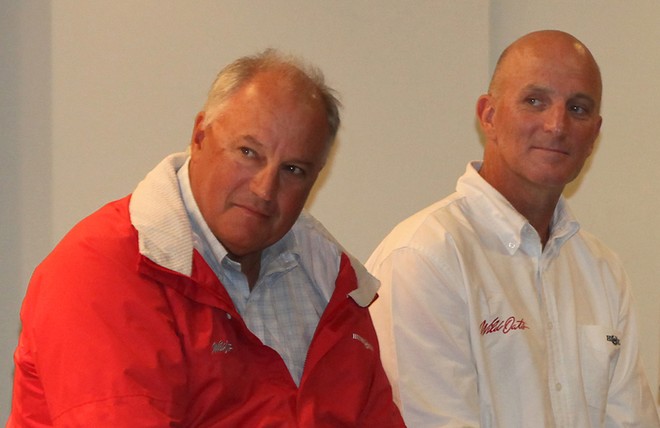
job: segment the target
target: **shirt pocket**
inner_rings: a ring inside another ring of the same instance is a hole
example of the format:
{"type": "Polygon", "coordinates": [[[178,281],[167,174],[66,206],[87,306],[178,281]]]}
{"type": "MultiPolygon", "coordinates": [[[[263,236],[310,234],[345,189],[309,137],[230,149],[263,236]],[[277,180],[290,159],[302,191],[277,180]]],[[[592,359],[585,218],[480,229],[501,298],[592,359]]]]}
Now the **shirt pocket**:
{"type": "Polygon", "coordinates": [[[580,325],[579,330],[579,342],[580,364],[586,400],[591,409],[592,417],[596,413],[600,420],[604,415],[609,387],[620,350],[621,333],[612,329],[597,325],[580,325]]]}

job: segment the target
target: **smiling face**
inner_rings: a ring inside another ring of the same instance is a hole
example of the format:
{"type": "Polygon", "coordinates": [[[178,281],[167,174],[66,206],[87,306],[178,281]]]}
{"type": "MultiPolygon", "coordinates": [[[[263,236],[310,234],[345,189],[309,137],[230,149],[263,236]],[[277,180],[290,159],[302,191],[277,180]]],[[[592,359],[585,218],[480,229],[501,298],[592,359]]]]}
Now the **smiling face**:
{"type": "Polygon", "coordinates": [[[329,147],[327,119],[324,108],[313,86],[299,77],[292,77],[278,69],[260,72],[233,94],[219,116],[204,128],[204,113],[197,115],[191,146],[190,179],[192,191],[203,217],[213,233],[235,260],[240,261],[248,257],[260,257],[261,251],[281,239],[290,229],[299,215],[318,175],[325,163],[329,147]]]}
{"type": "Polygon", "coordinates": [[[542,32],[522,39],[512,46],[498,66],[489,94],[481,97],[477,104],[477,113],[487,140],[482,175],[497,189],[504,193],[521,191],[548,192],[558,197],[565,185],[576,178],[593,149],[602,121],[600,114],[601,87],[600,74],[594,60],[584,46],[567,34],[555,32],[542,32]]]}

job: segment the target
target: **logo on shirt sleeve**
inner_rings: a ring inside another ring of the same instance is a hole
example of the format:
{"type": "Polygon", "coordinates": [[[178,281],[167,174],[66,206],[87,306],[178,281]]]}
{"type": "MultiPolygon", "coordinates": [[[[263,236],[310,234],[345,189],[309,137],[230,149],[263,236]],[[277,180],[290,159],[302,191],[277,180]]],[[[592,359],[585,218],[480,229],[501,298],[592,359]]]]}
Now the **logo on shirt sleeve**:
{"type": "Polygon", "coordinates": [[[482,321],[480,328],[481,335],[485,335],[493,333],[499,333],[508,334],[511,332],[518,330],[525,330],[530,328],[523,318],[518,319],[513,316],[511,316],[504,320],[503,320],[498,317],[489,322],[486,320],[482,321]]]}

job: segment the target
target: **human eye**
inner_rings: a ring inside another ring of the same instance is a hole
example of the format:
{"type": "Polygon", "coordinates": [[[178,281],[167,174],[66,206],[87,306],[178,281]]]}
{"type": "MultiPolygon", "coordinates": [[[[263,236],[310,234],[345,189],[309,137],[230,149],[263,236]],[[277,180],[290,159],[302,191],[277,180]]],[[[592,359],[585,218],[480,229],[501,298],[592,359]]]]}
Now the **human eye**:
{"type": "Polygon", "coordinates": [[[552,100],[546,88],[537,86],[536,85],[532,85],[523,89],[520,94],[520,99],[522,104],[527,107],[536,110],[542,110],[549,105],[550,105],[552,100]]]}
{"type": "Polygon", "coordinates": [[[525,98],[525,103],[529,105],[534,107],[538,107],[542,105],[542,101],[537,97],[531,96],[525,98]]]}
{"type": "Polygon", "coordinates": [[[589,116],[591,111],[588,107],[581,105],[577,104],[573,104],[569,106],[569,111],[576,116],[589,116]]]}
{"type": "Polygon", "coordinates": [[[295,176],[304,176],[307,172],[302,168],[296,165],[290,164],[286,165],[284,165],[283,170],[295,176]]]}
{"type": "Polygon", "coordinates": [[[572,115],[577,118],[588,118],[592,116],[596,108],[596,104],[592,97],[583,95],[579,95],[567,100],[566,104],[568,112],[572,115]]]}
{"type": "Polygon", "coordinates": [[[248,147],[244,146],[240,147],[239,148],[239,149],[243,156],[250,158],[255,158],[257,155],[256,151],[248,147]]]}

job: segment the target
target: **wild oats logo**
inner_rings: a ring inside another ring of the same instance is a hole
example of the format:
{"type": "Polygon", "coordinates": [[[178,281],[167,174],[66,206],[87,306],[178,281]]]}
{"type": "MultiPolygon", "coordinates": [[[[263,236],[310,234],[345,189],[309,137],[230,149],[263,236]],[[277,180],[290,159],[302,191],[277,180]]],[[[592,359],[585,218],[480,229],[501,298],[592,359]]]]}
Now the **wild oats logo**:
{"type": "Polygon", "coordinates": [[[529,329],[524,320],[525,319],[517,319],[513,316],[509,316],[506,320],[502,320],[498,317],[488,323],[485,319],[480,326],[481,335],[500,332],[506,334],[516,330],[522,330],[529,329]]]}

